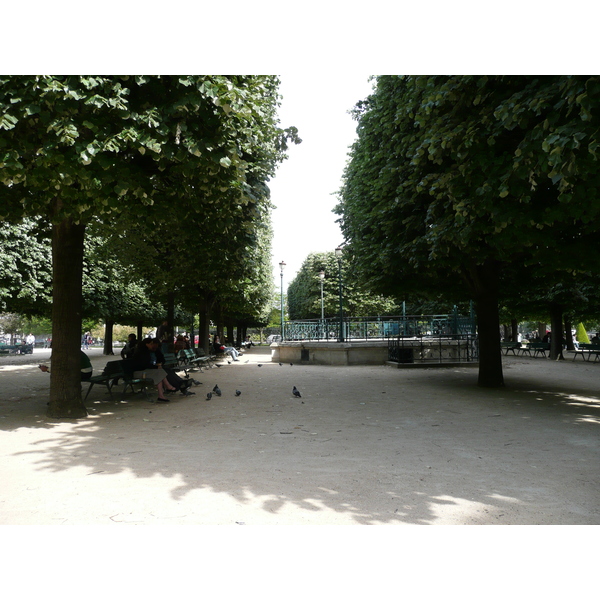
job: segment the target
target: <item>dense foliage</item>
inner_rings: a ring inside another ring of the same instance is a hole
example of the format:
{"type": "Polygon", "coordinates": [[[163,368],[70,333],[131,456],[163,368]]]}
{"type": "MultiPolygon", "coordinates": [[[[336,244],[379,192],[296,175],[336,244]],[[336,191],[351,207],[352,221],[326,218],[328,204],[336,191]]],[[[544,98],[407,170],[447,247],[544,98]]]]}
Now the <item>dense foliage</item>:
{"type": "Polygon", "coordinates": [[[15,222],[24,217],[45,217],[52,225],[53,277],[53,359],[49,416],[82,416],[77,349],[81,332],[84,244],[86,227],[92,222],[108,236],[133,241],[134,252],[118,254],[124,269],[136,272],[136,278],[146,281],[151,299],[181,291],[175,286],[201,288],[201,281],[229,281],[236,269],[220,266],[256,244],[261,221],[269,209],[267,182],[284,156],[288,141],[299,142],[295,129],[281,130],[277,122],[278,78],[270,76],[26,76],[0,78],[0,205],[0,220],[15,222]],[[178,232],[186,229],[184,253],[177,245],[178,232]],[[213,258],[221,249],[220,260],[213,258]]]}
{"type": "Polygon", "coordinates": [[[49,315],[51,306],[51,248],[48,227],[37,217],[36,219],[25,219],[16,223],[3,223],[0,230],[0,312],[20,313],[26,315],[49,315]]]}
{"type": "Polygon", "coordinates": [[[597,126],[600,81],[599,77],[447,76],[396,77],[379,76],[374,94],[356,107],[358,139],[353,145],[337,210],[360,277],[379,292],[400,295],[409,290],[444,294],[449,297],[475,300],[481,344],[479,384],[494,386],[503,384],[499,345],[498,302],[502,295],[501,281],[505,268],[517,265],[535,269],[552,283],[568,272],[598,273],[600,215],[598,157],[600,136],[597,126]]]}
{"type": "MultiPolygon", "coordinates": [[[[288,286],[288,311],[290,320],[321,318],[321,280],[319,276],[319,271],[324,270],[325,274],[323,281],[323,305],[325,318],[339,317],[339,296],[340,266],[334,252],[312,253],[307,256],[295,278],[288,286]]],[[[344,316],[357,317],[400,314],[401,308],[394,301],[381,295],[376,295],[362,290],[352,274],[352,266],[343,255],[341,261],[341,268],[344,316]]]]}

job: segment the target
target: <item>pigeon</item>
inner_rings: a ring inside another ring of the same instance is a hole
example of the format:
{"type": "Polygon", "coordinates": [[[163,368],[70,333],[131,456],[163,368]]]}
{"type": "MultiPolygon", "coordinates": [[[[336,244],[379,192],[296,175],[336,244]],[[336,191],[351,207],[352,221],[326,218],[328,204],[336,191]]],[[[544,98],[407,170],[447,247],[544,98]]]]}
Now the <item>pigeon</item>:
{"type": "Polygon", "coordinates": [[[293,366],[293,363],[290,363],[290,366],[293,366]]]}
{"type": "Polygon", "coordinates": [[[283,366],[283,365],[280,361],[279,366],[283,366]]]}
{"type": "Polygon", "coordinates": [[[262,367],[262,364],[258,364],[258,367],[262,367]]]}
{"type": "Polygon", "coordinates": [[[221,368],[221,365],[217,363],[215,363],[215,365],[217,368],[221,368]]]}
{"type": "Polygon", "coordinates": [[[209,392],[208,391],[206,399],[207,401],[211,400],[212,396],[212,394],[213,393],[209,392]]]}
{"type": "Polygon", "coordinates": [[[215,385],[214,389],[213,387],[213,392],[218,396],[220,397],[222,393],[218,385],[215,385]]]}
{"type": "Polygon", "coordinates": [[[301,396],[301,395],[298,389],[294,385],[292,392],[294,396],[300,398],[301,396]]]}
{"type": "Polygon", "coordinates": [[[235,393],[235,395],[236,397],[241,395],[241,391],[240,390],[236,390],[235,393]]]}
{"type": "Polygon", "coordinates": [[[229,360],[227,360],[227,364],[231,364],[231,361],[229,360]]]}

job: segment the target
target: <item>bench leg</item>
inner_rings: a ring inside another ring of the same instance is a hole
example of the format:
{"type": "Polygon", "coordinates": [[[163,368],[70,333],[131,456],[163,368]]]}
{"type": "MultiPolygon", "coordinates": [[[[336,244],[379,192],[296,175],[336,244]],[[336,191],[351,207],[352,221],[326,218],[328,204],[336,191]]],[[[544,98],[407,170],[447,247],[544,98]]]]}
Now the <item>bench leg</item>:
{"type": "Polygon", "coordinates": [[[84,404],[92,388],[95,384],[95,382],[91,382],[89,385],[87,392],[83,400],[84,404]]]}

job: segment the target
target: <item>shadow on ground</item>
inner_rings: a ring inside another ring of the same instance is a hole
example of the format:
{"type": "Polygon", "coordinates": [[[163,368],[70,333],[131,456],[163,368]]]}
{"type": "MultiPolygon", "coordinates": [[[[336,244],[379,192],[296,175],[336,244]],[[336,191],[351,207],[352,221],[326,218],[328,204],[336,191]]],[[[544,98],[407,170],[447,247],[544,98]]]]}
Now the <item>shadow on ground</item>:
{"type": "Polygon", "coordinates": [[[7,434],[32,429],[39,432],[30,443],[16,447],[5,459],[30,462],[36,472],[61,473],[76,468],[83,497],[90,492],[82,478],[103,478],[92,486],[111,501],[124,477],[132,488],[132,498],[114,520],[135,520],[152,501],[142,501],[144,494],[160,496],[168,490],[171,507],[149,509],[139,520],[159,523],[160,516],[209,522],[208,512],[222,509],[251,521],[247,508],[257,509],[288,524],[296,515],[297,523],[350,522],[364,524],[397,523],[524,523],[599,523],[598,500],[600,397],[590,382],[597,374],[580,378],[584,371],[571,369],[569,377],[539,378],[528,364],[515,363],[506,374],[508,387],[499,391],[476,388],[476,372],[468,369],[413,371],[374,367],[277,366],[258,354],[251,361],[197,374],[203,383],[192,398],[175,399],[168,405],[151,404],[142,397],[128,396],[126,402],[113,402],[100,390],[90,395],[90,419],[71,423],[49,423],[36,396],[22,398],[13,417],[9,400],[0,402],[0,428],[7,434]],[[217,383],[224,395],[206,402],[205,394],[217,383]],[[303,392],[301,401],[290,394],[293,384],[303,392]]]}

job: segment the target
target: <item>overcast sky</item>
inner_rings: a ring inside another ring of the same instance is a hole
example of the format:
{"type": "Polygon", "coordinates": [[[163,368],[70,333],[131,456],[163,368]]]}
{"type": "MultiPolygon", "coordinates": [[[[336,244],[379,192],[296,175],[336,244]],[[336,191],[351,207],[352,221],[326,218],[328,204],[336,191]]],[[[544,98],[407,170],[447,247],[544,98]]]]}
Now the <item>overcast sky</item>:
{"type": "Polygon", "coordinates": [[[276,176],[270,183],[271,199],[276,208],[273,212],[274,237],[272,242],[274,274],[277,290],[280,284],[279,262],[285,261],[284,290],[293,278],[310,252],[332,251],[344,241],[336,221],[337,217],[332,211],[337,202],[335,194],[339,188],[349,149],[356,135],[356,123],[348,112],[357,102],[369,95],[373,85],[367,73],[339,73],[280,74],[281,83],[280,92],[283,97],[279,113],[282,127],[296,126],[303,143],[290,146],[287,160],[279,166],[276,176]]]}

